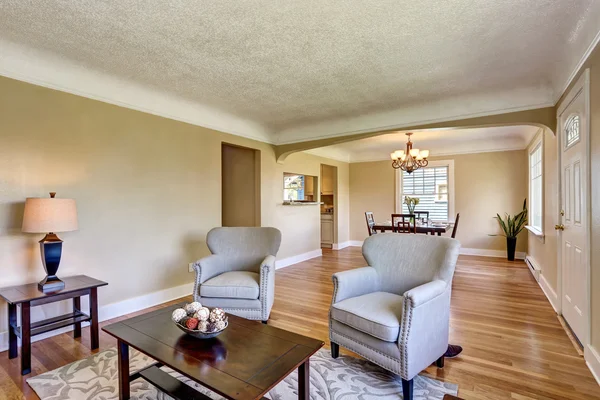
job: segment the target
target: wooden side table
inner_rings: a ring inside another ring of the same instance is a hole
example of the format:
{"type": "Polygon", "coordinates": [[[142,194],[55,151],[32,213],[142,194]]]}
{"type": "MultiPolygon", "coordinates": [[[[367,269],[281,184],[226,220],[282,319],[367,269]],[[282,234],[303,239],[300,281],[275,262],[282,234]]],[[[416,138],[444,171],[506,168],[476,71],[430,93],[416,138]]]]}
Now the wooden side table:
{"type": "Polygon", "coordinates": [[[51,293],[44,293],[39,290],[37,283],[28,284],[4,288],[0,289],[0,297],[4,298],[8,304],[9,342],[9,359],[16,358],[18,354],[17,337],[21,338],[22,345],[21,352],[21,374],[25,375],[31,373],[31,337],[40,334],[68,326],[74,325],[74,338],[81,337],[81,322],[90,321],[91,349],[93,350],[99,347],[97,288],[109,284],[84,275],[62,278],[65,284],[64,289],[51,293]],[[32,323],[30,319],[30,308],[49,303],[60,301],[67,299],[73,299],[73,312],[59,316],[32,323]],[[89,302],[90,308],[89,315],[81,311],[81,297],[89,294],[89,302]],[[21,320],[21,327],[17,326],[17,308],[20,304],[21,320]]]}

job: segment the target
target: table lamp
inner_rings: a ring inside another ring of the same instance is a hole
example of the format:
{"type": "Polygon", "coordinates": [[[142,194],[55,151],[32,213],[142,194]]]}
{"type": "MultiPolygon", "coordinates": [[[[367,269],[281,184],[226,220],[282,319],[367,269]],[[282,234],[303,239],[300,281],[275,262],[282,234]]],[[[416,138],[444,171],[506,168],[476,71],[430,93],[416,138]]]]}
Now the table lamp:
{"type": "Polygon", "coordinates": [[[71,199],[63,199],[55,198],[56,192],[50,192],[50,198],[27,198],[25,204],[22,231],[29,233],[47,233],[45,237],[39,241],[42,261],[46,272],[46,277],[37,284],[40,291],[47,292],[54,292],[64,288],[64,282],[59,279],[56,275],[59,265],[61,257],[63,241],[54,232],[64,232],[78,230],[77,214],[75,200],[71,199]]]}

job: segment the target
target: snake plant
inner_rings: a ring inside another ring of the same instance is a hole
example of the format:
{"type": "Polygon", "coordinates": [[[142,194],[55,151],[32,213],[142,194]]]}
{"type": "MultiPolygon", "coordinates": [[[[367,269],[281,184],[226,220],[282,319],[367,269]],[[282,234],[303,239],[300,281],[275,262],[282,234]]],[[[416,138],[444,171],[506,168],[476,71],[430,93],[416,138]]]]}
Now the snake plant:
{"type": "Polygon", "coordinates": [[[493,218],[497,219],[500,226],[503,232],[502,236],[509,238],[516,238],[519,233],[524,229],[527,222],[528,212],[526,205],[526,200],[525,198],[522,211],[517,214],[513,216],[506,213],[504,219],[498,214],[493,218]]]}

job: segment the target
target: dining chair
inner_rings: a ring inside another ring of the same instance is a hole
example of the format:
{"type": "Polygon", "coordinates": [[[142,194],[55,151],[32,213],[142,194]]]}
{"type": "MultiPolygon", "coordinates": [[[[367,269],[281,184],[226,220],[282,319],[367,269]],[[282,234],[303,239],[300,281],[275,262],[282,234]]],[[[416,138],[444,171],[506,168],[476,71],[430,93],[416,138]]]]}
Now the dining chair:
{"type": "Polygon", "coordinates": [[[430,213],[429,211],[414,211],[415,216],[419,219],[426,218],[428,222],[430,213]]]}
{"type": "Polygon", "coordinates": [[[373,236],[372,235],[377,233],[377,231],[373,228],[375,224],[375,222],[373,212],[365,212],[365,214],[368,230],[369,236],[373,236]]]}
{"type": "Polygon", "coordinates": [[[451,238],[455,238],[456,236],[457,228],[459,223],[460,213],[457,213],[453,228],[451,236],[451,238]]]}
{"type": "Polygon", "coordinates": [[[401,233],[416,233],[416,221],[411,225],[410,221],[416,216],[412,214],[391,214],[392,225],[394,232],[401,233]]]}

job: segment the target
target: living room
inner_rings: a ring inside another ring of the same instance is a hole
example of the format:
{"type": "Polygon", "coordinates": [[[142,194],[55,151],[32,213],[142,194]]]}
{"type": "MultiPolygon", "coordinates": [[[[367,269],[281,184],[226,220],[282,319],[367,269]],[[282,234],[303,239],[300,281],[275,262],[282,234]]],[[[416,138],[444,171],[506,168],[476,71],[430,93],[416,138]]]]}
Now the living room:
{"type": "MultiPolygon", "coordinates": [[[[441,399],[445,395],[463,398],[600,398],[600,363],[599,274],[597,176],[600,52],[597,48],[600,8],[594,3],[471,6],[466,0],[424,14],[425,1],[414,5],[354,5],[345,10],[333,4],[290,5],[288,11],[269,4],[172,5],[65,4],[53,1],[39,5],[11,2],[0,6],[0,260],[2,264],[1,289],[33,285],[31,308],[0,300],[0,398],[54,399],[52,373],[70,364],[114,351],[114,376],[102,383],[119,399],[115,330],[101,330],[126,319],[197,300],[205,307],[225,309],[230,325],[218,337],[191,343],[226,343],[242,330],[293,335],[299,345],[314,346],[316,360],[296,360],[290,371],[303,364],[311,385],[279,392],[274,385],[254,394],[286,399],[317,394],[319,365],[336,368],[349,361],[358,378],[392,370],[381,398],[401,398],[414,383],[414,398],[441,399]],[[435,187],[439,203],[446,206],[439,228],[443,243],[461,243],[448,306],[445,343],[463,346],[462,353],[451,359],[437,354],[415,380],[341,342],[339,358],[332,358],[330,307],[335,296],[332,275],[368,266],[368,243],[396,238],[438,239],[437,235],[369,234],[364,212],[373,212],[377,224],[398,228],[391,215],[406,213],[403,177],[420,174],[393,167],[390,153],[401,150],[408,159],[407,139],[429,153],[422,171],[444,162],[452,178],[435,187]],[[281,243],[262,254],[274,256],[266,315],[247,317],[218,302],[200,297],[199,261],[215,255],[206,237],[212,229],[236,224],[223,222],[223,145],[254,150],[258,159],[255,227],[276,228],[281,243]],[[288,172],[313,177],[321,184],[322,164],[335,168],[332,249],[322,249],[322,198],[304,204],[285,204],[284,177],[288,172]],[[589,182],[582,197],[564,197],[562,141],[577,93],[589,93],[581,123],[582,137],[572,142],[586,150],[576,182],[589,182]],[[38,240],[53,231],[64,241],[58,273],[60,279],[84,275],[95,279],[79,283],[80,300],[69,299],[66,292],[37,290],[37,283],[49,274],[38,240]],[[72,200],[71,227],[41,231],[28,199],[49,200],[52,191],[55,200],[72,200]],[[516,236],[516,261],[506,261],[507,242],[495,216],[520,214],[526,198],[530,221],[516,236]],[[556,248],[564,248],[571,225],[559,212],[573,213],[584,243],[580,269],[569,275],[572,259],[561,260],[556,248]],[[73,312],[76,322],[43,332],[35,323],[73,312]],[[522,38],[500,36],[518,22],[541,15],[522,38]],[[582,292],[581,316],[570,315],[563,298],[570,291],[582,292]],[[465,49],[481,49],[477,31],[500,53],[483,49],[466,63],[465,49]],[[531,155],[541,147],[539,187],[533,184],[531,155]],[[409,37],[390,15],[404,15],[409,37]],[[508,336],[515,341],[515,352],[501,350],[508,336]],[[32,335],[25,334],[22,316],[29,316],[32,335]],[[419,26],[439,26],[438,33],[424,32],[419,26]],[[27,355],[21,346],[24,339],[33,341],[27,355]],[[55,296],[56,302],[40,303],[40,296],[55,296]],[[521,373],[528,377],[510,384],[521,373]],[[578,283],[561,277],[577,276],[578,283]]],[[[64,398],[100,398],[105,394],[77,392],[71,382],[64,398]]],[[[143,385],[148,399],[159,398],[160,386],[143,385]]],[[[226,398],[251,398],[224,393],[216,383],[211,388],[226,398]]],[[[341,393],[358,397],[340,377],[341,393]]],[[[279,386],[300,379],[285,375],[279,386]]],[[[131,397],[143,378],[131,382],[131,397]]],[[[192,381],[191,373],[173,368],[192,381]]],[[[164,324],[174,329],[168,313],[164,324]]]]}

